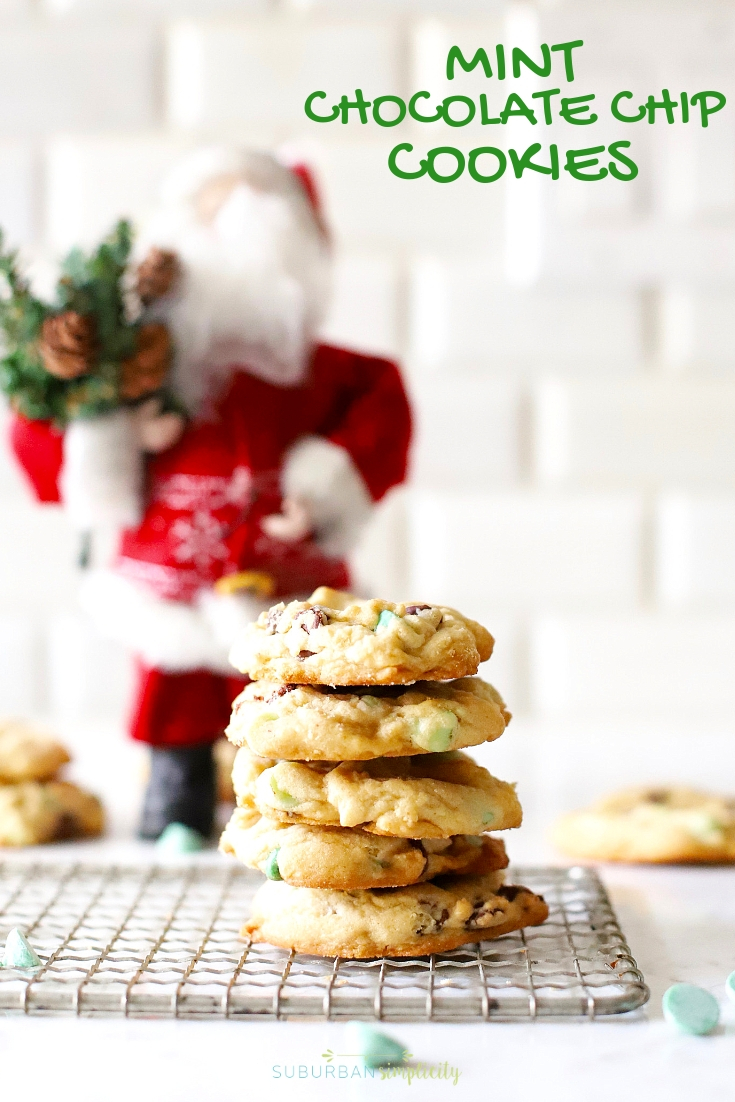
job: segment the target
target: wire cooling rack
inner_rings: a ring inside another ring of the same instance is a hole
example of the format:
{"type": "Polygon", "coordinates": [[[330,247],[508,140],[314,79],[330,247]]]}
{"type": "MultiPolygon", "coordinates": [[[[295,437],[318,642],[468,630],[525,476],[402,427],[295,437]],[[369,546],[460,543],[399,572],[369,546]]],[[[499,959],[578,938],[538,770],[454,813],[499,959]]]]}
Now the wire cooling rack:
{"type": "Polygon", "coordinates": [[[260,877],[236,865],[190,864],[162,867],[11,862],[0,863],[0,940],[16,925],[25,932],[43,962],[34,972],[0,968],[0,1011],[24,1014],[256,1020],[269,1019],[380,1019],[388,1021],[473,1021],[608,1015],[633,1010],[646,1002],[649,993],[619,926],[606,893],[593,869],[523,868],[512,870],[507,881],[521,883],[544,895],[551,909],[546,924],[436,956],[403,960],[352,961],[305,956],[263,945],[249,945],[238,936],[260,877]]]}

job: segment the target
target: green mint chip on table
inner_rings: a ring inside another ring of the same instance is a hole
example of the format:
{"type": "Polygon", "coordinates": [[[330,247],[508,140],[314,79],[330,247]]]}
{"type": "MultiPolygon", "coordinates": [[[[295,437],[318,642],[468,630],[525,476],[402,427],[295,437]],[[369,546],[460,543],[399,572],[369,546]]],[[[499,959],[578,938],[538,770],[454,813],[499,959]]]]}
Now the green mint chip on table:
{"type": "Polygon", "coordinates": [[[269,854],[266,860],[264,871],[268,879],[276,881],[280,881],[283,879],[280,872],[278,864],[278,855],[281,847],[275,847],[269,854]]]}
{"type": "Polygon", "coordinates": [[[175,822],[169,824],[159,837],[156,843],[156,851],[164,855],[174,856],[201,851],[205,846],[206,840],[198,831],[182,823],[175,822]]]}
{"type": "Polygon", "coordinates": [[[729,997],[735,1002],[735,970],[728,975],[726,982],[726,991],[729,997]]]}
{"type": "Polygon", "coordinates": [[[367,1067],[376,1068],[386,1066],[401,1066],[409,1055],[405,1047],[398,1041],[389,1035],[377,1030],[368,1023],[357,1021],[352,1021],[347,1024],[348,1046],[350,1050],[350,1055],[361,1056],[367,1067]]]}
{"type": "Polygon", "coordinates": [[[270,779],[270,787],[276,799],[285,810],[296,806],[299,802],[299,800],[283,789],[279,787],[276,777],[272,776],[270,779]]]}
{"type": "Polygon", "coordinates": [[[708,991],[695,985],[684,983],[678,983],[668,988],[663,997],[662,1004],[664,1018],[684,1033],[695,1035],[704,1035],[710,1033],[717,1025],[719,1018],[719,1008],[716,998],[708,991]]]}
{"type": "Polygon", "coordinates": [[[394,622],[398,622],[401,618],[390,610],[383,610],[380,614],[374,630],[377,631],[385,629],[391,626],[394,622]]]}
{"type": "Polygon", "coordinates": [[[42,962],[20,929],[16,927],[10,930],[7,936],[2,963],[3,968],[31,969],[40,967],[42,962]]]}

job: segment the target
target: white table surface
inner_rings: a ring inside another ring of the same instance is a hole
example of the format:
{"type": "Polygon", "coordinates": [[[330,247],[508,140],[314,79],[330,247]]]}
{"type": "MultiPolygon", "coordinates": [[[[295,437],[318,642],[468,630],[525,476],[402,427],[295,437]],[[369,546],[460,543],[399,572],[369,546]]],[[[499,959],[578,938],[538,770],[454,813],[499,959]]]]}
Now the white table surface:
{"type": "MultiPolygon", "coordinates": [[[[0,1017],[0,1098],[84,1102],[245,1102],[266,1099],[456,1099],[556,1102],[627,1100],[653,1102],[705,1097],[717,1101],[735,1099],[735,1005],[725,998],[724,979],[735,967],[735,869],[606,867],[601,870],[627,939],[652,991],[646,1009],[609,1021],[563,1023],[386,1026],[414,1055],[414,1062],[447,1063],[461,1072],[456,1086],[446,1081],[401,1081],[298,1078],[298,1066],[323,1068],[322,1051],[349,1052],[342,1024],[136,1021],[0,1017]],[[679,1035],[661,1017],[661,996],[677,980],[701,984],[719,997],[723,1021],[714,1035],[702,1038],[679,1035]],[[273,1066],[281,1068],[282,1078],[274,1078],[273,1066]]],[[[77,748],[78,775],[102,791],[111,814],[111,830],[105,841],[74,847],[78,858],[150,859],[150,848],[129,840],[140,781],[140,759],[121,739],[106,734],[77,748]]],[[[519,778],[527,812],[526,825],[508,841],[515,862],[560,861],[543,839],[549,815],[524,764],[524,752],[539,760],[529,731],[524,748],[498,775],[519,778]]],[[[57,856],[61,847],[40,847],[33,856],[57,856]]],[[[351,1074],[357,1061],[343,1059],[351,1074]]]]}

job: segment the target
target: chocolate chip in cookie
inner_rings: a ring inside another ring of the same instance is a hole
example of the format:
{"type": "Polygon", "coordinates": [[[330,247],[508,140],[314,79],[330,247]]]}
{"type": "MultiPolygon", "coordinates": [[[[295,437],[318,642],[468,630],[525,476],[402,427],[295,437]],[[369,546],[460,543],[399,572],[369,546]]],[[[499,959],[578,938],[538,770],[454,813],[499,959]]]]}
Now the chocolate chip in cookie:
{"type": "Polygon", "coordinates": [[[276,634],[283,609],[283,607],[274,606],[268,610],[265,628],[267,634],[276,634]]]}
{"type": "Polygon", "coordinates": [[[497,894],[502,896],[512,903],[517,898],[518,894],[526,890],[523,887],[515,885],[503,885],[498,889],[497,894]]]}
{"type": "Polygon", "coordinates": [[[267,703],[273,703],[279,698],[295,690],[298,686],[290,684],[285,685],[281,685],[268,696],[265,701],[267,703]]]}
{"type": "Polygon", "coordinates": [[[656,804],[664,804],[668,802],[669,796],[668,790],[664,789],[653,789],[646,792],[645,797],[646,802],[656,804]]]}
{"type": "Polygon", "coordinates": [[[449,910],[445,907],[438,907],[434,902],[427,900],[420,900],[419,905],[426,909],[427,913],[423,915],[415,929],[415,934],[420,937],[430,934],[434,934],[442,929],[449,917],[449,910]]]}
{"type": "MultiPolygon", "coordinates": [[[[490,902],[486,901],[475,907],[465,924],[468,929],[478,929],[490,925],[494,916],[499,913],[501,909],[493,906],[490,902]]],[[[501,894],[502,888],[496,893],[501,894]]]]}
{"type": "Polygon", "coordinates": [[[325,610],[318,606],[313,606],[299,613],[294,619],[293,623],[308,633],[328,624],[329,618],[325,610]]]}

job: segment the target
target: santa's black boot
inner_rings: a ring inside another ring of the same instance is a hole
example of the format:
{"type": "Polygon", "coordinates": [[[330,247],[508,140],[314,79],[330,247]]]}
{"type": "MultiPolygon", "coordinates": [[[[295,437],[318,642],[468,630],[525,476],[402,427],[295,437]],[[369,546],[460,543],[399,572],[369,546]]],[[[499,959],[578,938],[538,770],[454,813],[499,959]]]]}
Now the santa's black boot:
{"type": "Polygon", "coordinates": [[[150,777],[144,798],[139,832],[140,838],[156,840],[170,823],[181,823],[208,838],[213,830],[216,801],[216,773],[212,744],[201,744],[196,746],[167,748],[152,747],[150,777]]]}

